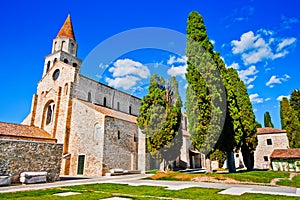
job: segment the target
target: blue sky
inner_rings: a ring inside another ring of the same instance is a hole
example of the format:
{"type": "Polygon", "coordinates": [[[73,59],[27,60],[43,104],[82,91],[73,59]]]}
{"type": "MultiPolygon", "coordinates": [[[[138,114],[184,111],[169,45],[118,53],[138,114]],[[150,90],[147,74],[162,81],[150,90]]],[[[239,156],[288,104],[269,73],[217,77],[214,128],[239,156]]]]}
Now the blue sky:
{"type": "MultiPolygon", "coordinates": [[[[220,52],[228,67],[233,67],[238,70],[241,78],[246,82],[257,118],[262,124],[264,112],[269,111],[276,127],[280,128],[279,103],[280,96],[287,96],[295,89],[300,88],[300,61],[299,57],[300,53],[299,43],[300,35],[300,19],[299,4],[297,0],[287,0],[282,3],[267,0],[261,1],[255,0],[209,1],[193,0],[177,1],[162,0],[142,1],[90,1],[73,1],[69,0],[35,1],[29,0],[27,1],[6,1],[1,3],[0,12],[1,27],[0,38],[0,64],[2,72],[0,74],[1,89],[0,110],[0,121],[19,123],[26,117],[30,110],[32,96],[36,91],[36,86],[42,75],[44,57],[50,53],[52,40],[56,36],[68,13],[71,13],[76,39],[79,45],[78,57],[84,60],[97,45],[111,37],[124,31],[144,27],[158,27],[173,30],[185,35],[187,16],[193,9],[203,15],[209,36],[215,46],[215,50],[220,52]]],[[[106,67],[107,63],[100,63],[96,66],[89,66],[97,70],[101,69],[94,77],[115,87],[126,90],[125,85],[136,90],[130,92],[138,95],[139,90],[147,85],[146,81],[152,73],[177,75],[182,88],[184,88],[184,79],[182,75],[185,68],[185,60],[184,53],[176,54],[161,50],[146,49],[128,52],[119,56],[106,67]],[[118,84],[117,78],[125,84],[118,84]]],[[[178,51],[185,52],[183,48],[178,51]]]]}

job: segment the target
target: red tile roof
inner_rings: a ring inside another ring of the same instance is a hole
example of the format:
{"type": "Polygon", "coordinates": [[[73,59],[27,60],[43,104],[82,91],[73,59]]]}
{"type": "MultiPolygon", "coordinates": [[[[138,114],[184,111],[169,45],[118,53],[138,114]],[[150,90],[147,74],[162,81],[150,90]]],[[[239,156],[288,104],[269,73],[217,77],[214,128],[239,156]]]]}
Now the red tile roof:
{"type": "Polygon", "coordinates": [[[270,154],[270,158],[300,158],[300,148],[295,148],[293,149],[274,149],[271,155],[270,154]]]}
{"type": "Polygon", "coordinates": [[[119,119],[130,122],[135,123],[137,122],[137,117],[132,115],[131,115],[118,111],[108,108],[98,105],[93,104],[82,100],[77,99],[81,102],[93,109],[107,116],[113,117],[119,119]]]}
{"type": "Polygon", "coordinates": [[[68,16],[60,30],[58,34],[57,33],[57,37],[67,37],[72,39],[75,40],[75,37],[72,24],[71,19],[69,14],[68,16]]]}
{"type": "Polygon", "coordinates": [[[258,128],[257,130],[257,134],[269,134],[276,133],[274,134],[279,133],[286,133],[286,131],[284,130],[277,129],[275,128],[267,127],[265,128],[258,128]]]}
{"type": "Polygon", "coordinates": [[[0,138],[5,139],[23,140],[34,141],[52,142],[56,142],[56,139],[53,139],[50,134],[49,134],[45,131],[37,127],[18,124],[8,123],[4,122],[0,122],[0,138]]]}

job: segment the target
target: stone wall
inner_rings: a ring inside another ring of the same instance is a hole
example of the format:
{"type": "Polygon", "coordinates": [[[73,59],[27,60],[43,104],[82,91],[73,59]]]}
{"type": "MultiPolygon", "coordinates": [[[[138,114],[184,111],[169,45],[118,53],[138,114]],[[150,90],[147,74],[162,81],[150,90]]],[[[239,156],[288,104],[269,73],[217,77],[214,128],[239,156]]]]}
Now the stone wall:
{"type": "Polygon", "coordinates": [[[5,175],[11,174],[12,183],[17,183],[20,179],[20,174],[25,171],[33,171],[35,172],[44,171],[48,172],[47,181],[51,182],[59,180],[60,168],[61,161],[62,157],[62,153],[63,145],[54,143],[32,142],[25,141],[5,140],[0,139],[0,147],[1,151],[0,158],[0,176],[5,175]]]}
{"type": "Polygon", "coordinates": [[[257,136],[258,140],[258,144],[254,153],[254,157],[255,161],[254,164],[254,168],[261,169],[269,169],[271,168],[270,163],[270,156],[274,149],[285,149],[289,148],[289,142],[286,133],[272,133],[268,134],[258,134],[257,136]],[[268,145],[267,140],[271,140],[271,144],[269,143],[268,145]]]}
{"type": "Polygon", "coordinates": [[[136,116],[139,114],[140,99],[124,92],[120,91],[108,86],[88,78],[80,75],[75,84],[74,97],[82,100],[117,110],[122,112],[131,114],[136,116]],[[128,111],[131,105],[131,113],[128,111]],[[88,95],[90,92],[90,99],[88,99],[88,95]],[[104,98],[107,100],[104,103],[104,98]]]}
{"type": "Polygon", "coordinates": [[[113,168],[120,168],[126,170],[136,170],[138,166],[137,167],[138,151],[138,138],[134,142],[134,135],[138,136],[138,129],[135,123],[128,122],[110,117],[106,117],[105,120],[104,144],[104,150],[103,162],[108,169],[113,168]],[[117,136],[119,131],[119,137],[117,136]]]}

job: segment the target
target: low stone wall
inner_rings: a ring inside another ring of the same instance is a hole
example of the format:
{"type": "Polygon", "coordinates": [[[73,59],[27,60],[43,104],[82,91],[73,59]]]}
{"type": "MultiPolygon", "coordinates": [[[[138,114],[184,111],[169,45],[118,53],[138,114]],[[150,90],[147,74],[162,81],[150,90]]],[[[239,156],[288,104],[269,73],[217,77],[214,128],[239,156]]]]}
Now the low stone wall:
{"type": "Polygon", "coordinates": [[[11,182],[16,183],[20,182],[20,174],[25,171],[37,172],[44,171],[48,172],[47,178],[47,182],[51,182],[59,180],[60,168],[62,157],[63,144],[54,143],[32,142],[16,140],[8,140],[0,139],[0,147],[1,151],[0,156],[0,176],[11,175],[11,182]]]}

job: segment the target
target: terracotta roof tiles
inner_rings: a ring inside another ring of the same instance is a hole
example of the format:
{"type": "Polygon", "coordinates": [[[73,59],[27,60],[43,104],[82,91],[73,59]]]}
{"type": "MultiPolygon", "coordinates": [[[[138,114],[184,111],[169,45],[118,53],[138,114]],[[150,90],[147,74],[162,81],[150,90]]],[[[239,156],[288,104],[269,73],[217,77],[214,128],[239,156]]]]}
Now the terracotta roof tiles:
{"type": "Polygon", "coordinates": [[[257,130],[257,134],[265,134],[280,133],[286,133],[286,131],[284,130],[282,130],[274,128],[268,127],[264,127],[266,128],[258,128],[257,130]]]}
{"type": "Polygon", "coordinates": [[[290,158],[300,158],[300,148],[296,148],[292,149],[274,149],[271,155],[270,154],[270,158],[287,158],[285,159],[290,158]]]}
{"type": "Polygon", "coordinates": [[[72,24],[71,19],[69,14],[68,16],[60,30],[58,34],[57,33],[57,38],[60,37],[67,37],[72,39],[75,40],[75,37],[72,24]]]}

